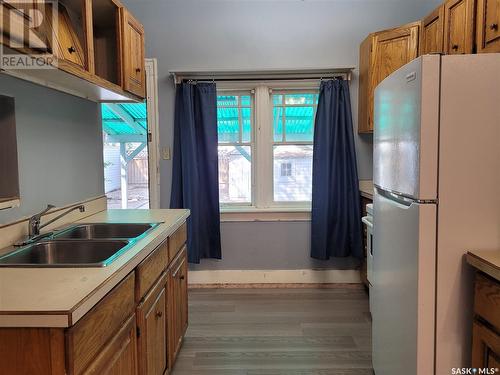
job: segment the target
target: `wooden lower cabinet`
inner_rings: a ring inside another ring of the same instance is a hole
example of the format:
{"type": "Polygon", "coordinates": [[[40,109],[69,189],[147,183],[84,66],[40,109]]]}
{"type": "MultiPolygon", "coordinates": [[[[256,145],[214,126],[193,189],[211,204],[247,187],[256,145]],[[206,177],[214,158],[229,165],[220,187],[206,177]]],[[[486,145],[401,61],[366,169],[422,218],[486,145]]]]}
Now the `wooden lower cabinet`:
{"type": "MultiPolygon", "coordinates": [[[[183,241],[174,241],[176,257],[169,263],[164,259],[170,239],[167,239],[107,294],[88,312],[70,328],[0,328],[0,375],[163,375],[170,371],[181,346],[188,322],[187,277],[187,249],[183,241]],[[160,268],[152,264],[164,264],[160,268]]],[[[173,234],[176,238],[185,238],[182,231],[186,228],[181,226],[180,231],[173,234]]]]}
{"type": "Polygon", "coordinates": [[[473,324],[473,333],[472,366],[478,368],[500,368],[500,336],[495,331],[476,321],[473,324]]]}
{"type": "Polygon", "coordinates": [[[136,330],[136,318],[134,314],[131,318],[129,318],[119,331],[105,347],[101,350],[99,355],[83,373],[85,375],[133,375],[137,374],[136,330]]]}
{"type": "Polygon", "coordinates": [[[472,366],[478,368],[500,368],[500,282],[479,272],[476,275],[475,285],[474,308],[473,336],[472,341],[472,366]]]}
{"type": "Polygon", "coordinates": [[[187,278],[187,249],[185,245],[176,258],[172,263],[169,274],[170,292],[170,296],[169,300],[170,304],[169,323],[168,329],[169,333],[169,349],[168,353],[169,363],[174,363],[178,353],[182,344],[183,337],[187,328],[188,322],[187,278]]]}
{"type": "Polygon", "coordinates": [[[137,325],[138,345],[139,373],[146,375],[162,375],[165,371],[167,367],[167,333],[166,329],[167,323],[167,313],[166,309],[167,291],[167,274],[164,273],[150,292],[146,296],[143,301],[137,308],[137,314],[138,320],[137,325]]]}

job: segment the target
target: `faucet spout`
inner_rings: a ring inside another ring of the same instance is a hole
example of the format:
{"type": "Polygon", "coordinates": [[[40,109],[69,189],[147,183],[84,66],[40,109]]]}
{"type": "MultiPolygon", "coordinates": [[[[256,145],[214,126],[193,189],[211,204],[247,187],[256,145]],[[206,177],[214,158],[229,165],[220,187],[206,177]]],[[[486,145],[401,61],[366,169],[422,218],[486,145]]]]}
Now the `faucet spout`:
{"type": "Polygon", "coordinates": [[[38,230],[38,231],[43,228],[52,223],[58,220],[72,212],[76,210],[78,210],[81,212],[85,212],[85,206],[83,205],[80,205],[72,207],[71,208],[65,211],[59,215],[43,224],[44,225],[39,225],[38,230]]]}
{"type": "Polygon", "coordinates": [[[47,207],[38,213],[30,217],[29,222],[29,227],[28,231],[29,235],[30,238],[39,235],[39,228],[41,217],[41,216],[47,212],[51,209],[56,207],[54,205],[48,204],[47,207]]]}

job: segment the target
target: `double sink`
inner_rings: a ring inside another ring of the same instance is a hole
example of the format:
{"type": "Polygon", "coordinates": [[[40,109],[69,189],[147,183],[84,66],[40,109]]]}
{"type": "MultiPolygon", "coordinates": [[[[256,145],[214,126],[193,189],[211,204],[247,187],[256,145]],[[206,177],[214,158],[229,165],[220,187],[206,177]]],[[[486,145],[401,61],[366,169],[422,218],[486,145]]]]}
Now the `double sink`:
{"type": "Polygon", "coordinates": [[[119,223],[93,223],[91,224],[76,224],[63,229],[57,230],[49,234],[42,239],[34,242],[10,252],[0,258],[0,267],[106,267],[132,247],[137,240],[143,237],[161,223],[143,223],[139,224],[119,223]]]}

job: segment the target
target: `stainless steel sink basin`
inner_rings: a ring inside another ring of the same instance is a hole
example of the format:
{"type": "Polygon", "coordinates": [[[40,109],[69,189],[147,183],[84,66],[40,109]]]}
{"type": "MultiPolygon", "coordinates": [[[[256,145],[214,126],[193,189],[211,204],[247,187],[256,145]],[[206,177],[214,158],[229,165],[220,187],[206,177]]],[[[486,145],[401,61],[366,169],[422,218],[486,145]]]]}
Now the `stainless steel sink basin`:
{"type": "Polygon", "coordinates": [[[145,224],[111,223],[99,223],[97,224],[81,224],[74,226],[55,234],[52,238],[59,239],[112,239],[121,238],[128,239],[135,238],[154,228],[157,224],[156,223],[150,224],[149,223],[145,224]]]}
{"type": "Polygon", "coordinates": [[[0,266],[17,267],[103,267],[109,264],[128,249],[129,241],[125,240],[50,240],[36,243],[26,246],[0,257],[0,266]]]}

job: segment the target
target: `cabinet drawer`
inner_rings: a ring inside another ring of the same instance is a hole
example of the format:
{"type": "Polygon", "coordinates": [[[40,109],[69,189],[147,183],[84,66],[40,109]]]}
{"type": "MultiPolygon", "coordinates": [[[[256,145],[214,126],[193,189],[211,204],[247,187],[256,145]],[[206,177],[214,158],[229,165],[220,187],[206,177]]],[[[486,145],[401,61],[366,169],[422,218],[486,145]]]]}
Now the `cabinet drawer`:
{"type": "Polygon", "coordinates": [[[167,239],[162,244],[155,249],[144,261],[140,263],[136,269],[136,302],[140,301],[160,276],[165,269],[167,268],[169,260],[168,248],[169,248],[167,239]]]}
{"type": "Polygon", "coordinates": [[[500,330],[500,283],[497,282],[487,277],[480,273],[476,275],[475,289],[474,310],[475,314],[480,316],[499,330],[500,330]]]}
{"type": "Polygon", "coordinates": [[[81,374],[101,350],[104,345],[118,330],[122,326],[123,322],[133,314],[135,305],[134,296],[135,274],[132,272],[118,285],[110,292],[91,310],[79,321],[72,327],[67,330],[67,344],[68,366],[69,374],[76,375],[81,374]]]}
{"type": "Polygon", "coordinates": [[[169,260],[173,260],[186,242],[187,240],[187,224],[183,223],[169,238],[169,260]]]}

